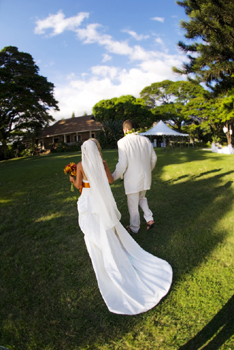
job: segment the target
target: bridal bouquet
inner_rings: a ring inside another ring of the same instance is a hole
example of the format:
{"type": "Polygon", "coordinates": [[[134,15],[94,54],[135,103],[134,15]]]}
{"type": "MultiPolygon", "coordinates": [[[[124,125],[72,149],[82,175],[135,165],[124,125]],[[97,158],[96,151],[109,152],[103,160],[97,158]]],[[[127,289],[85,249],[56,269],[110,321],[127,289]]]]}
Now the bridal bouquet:
{"type": "MultiPolygon", "coordinates": [[[[65,166],[64,171],[65,175],[69,174],[71,176],[75,177],[76,175],[76,164],[73,162],[69,163],[69,164],[65,166]]],[[[71,183],[71,191],[74,191],[74,185],[75,184],[71,183]]]]}

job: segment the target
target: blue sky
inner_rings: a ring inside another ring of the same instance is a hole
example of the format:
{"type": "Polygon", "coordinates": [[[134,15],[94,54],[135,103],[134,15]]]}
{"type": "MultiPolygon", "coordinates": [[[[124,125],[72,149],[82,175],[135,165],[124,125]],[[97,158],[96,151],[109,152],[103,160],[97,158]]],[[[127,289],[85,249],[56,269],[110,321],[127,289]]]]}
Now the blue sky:
{"type": "Polygon", "coordinates": [[[128,94],[139,98],[140,91],[146,86],[165,79],[175,80],[183,79],[172,72],[171,66],[179,67],[187,59],[178,49],[177,44],[179,40],[185,41],[184,33],[180,27],[180,20],[187,20],[184,10],[172,0],[148,0],[144,1],[136,0],[55,0],[0,0],[0,50],[7,46],[16,46],[21,51],[30,53],[40,69],[40,74],[48,78],[55,86],[54,95],[59,102],[60,112],[52,113],[55,119],[68,118],[75,112],[75,116],[80,116],[86,113],[91,113],[93,105],[101,100],[128,94]]]}

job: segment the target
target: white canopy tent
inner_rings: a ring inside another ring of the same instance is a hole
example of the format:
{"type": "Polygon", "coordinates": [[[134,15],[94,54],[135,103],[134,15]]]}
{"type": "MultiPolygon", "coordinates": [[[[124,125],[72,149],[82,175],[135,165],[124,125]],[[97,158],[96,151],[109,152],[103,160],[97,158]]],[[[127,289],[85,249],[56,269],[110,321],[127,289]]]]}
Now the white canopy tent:
{"type": "MultiPolygon", "coordinates": [[[[166,141],[165,136],[182,137],[189,137],[189,134],[180,133],[170,128],[161,120],[161,121],[157,123],[157,124],[147,131],[140,134],[140,135],[147,136],[163,136],[163,144],[160,146],[166,146],[166,141]]],[[[156,140],[154,140],[154,146],[156,147],[157,145],[156,140]]]]}

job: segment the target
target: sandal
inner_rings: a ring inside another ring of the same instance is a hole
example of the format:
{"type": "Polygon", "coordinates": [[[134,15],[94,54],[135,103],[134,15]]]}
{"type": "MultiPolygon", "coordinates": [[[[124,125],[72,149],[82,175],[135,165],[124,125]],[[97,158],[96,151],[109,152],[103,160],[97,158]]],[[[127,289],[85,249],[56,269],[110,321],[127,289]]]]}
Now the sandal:
{"type": "Polygon", "coordinates": [[[152,220],[148,222],[147,223],[147,231],[151,229],[155,226],[155,222],[152,220]]]}

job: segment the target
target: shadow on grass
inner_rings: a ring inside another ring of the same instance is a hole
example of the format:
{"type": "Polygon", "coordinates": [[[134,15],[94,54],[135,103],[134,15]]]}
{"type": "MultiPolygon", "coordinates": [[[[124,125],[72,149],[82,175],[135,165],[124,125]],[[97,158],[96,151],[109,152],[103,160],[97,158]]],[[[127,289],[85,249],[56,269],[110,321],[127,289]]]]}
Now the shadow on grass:
{"type": "MultiPolygon", "coordinates": [[[[194,174],[193,179],[201,177],[205,175],[207,175],[215,173],[220,171],[223,169],[219,168],[221,169],[216,169],[209,171],[201,173],[200,174],[196,176],[194,174]]],[[[166,183],[173,183],[187,178],[191,178],[191,175],[186,174],[188,175],[183,175],[176,178],[177,179],[173,179],[166,181],[164,182],[166,183]]]]}
{"type": "Polygon", "coordinates": [[[223,185],[223,179],[227,176],[232,175],[234,171],[225,172],[212,176],[213,172],[206,172],[211,176],[202,179],[201,175],[186,175],[186,181],[177,183],[171,182],[167,182],[155,185],[153,190],[148,193],[150,207],[154,207],[153,211],[155,214],[156,228],[151,234],[151,238],[155,243],[153,246],[148,238],[144,237],[142,240],[145,249],[157,256],[164,258],[169,261],[173,267],[174,273],[174,281],[182,277],[181,276],[200,264],[213,250],[217,244],[223,242],[226,236],[226,232],[217,230],[217,224],[228,211],[232,209],[233,193],[230,189],[233,181],[228,181],[223,185]]]}
{"type": "MultiPolygon", "coordinates": [[[[75,200],[71,202],[67,178],[56,182],[54,178],[50,179],[48,169],[48,178],[33,185],[27,193],[20,197],[15,196],[12,204],[5,207],[4,216],[5,220],[1,235],[2,253],[0,257],[1,274],[0,305],[2,311],[0,343],[22,350],[29,349],[39,350],[47,348],[53,350],[88,348],[97,349],[99,344],[104,344],[119,339],[143,321],[146,315],[128,316],[111,314],[102,299],[85,245],[82,232],[78,228],[75,200]]],[[[233,202],[233,194],[230,188],[232,182],[229,177],[234,171],[221,172],[221,168],[201,173],[179,176],[176,180],[186,180],[182,182],[168,182],[160,180],[160,173],[164,165],[171,164],[166,156],[163,166],[156,171],[157,183],[148,194],[150,207],[155,214],[156,226],[148,235],[143,225],[138,235],[133,237],[144,249],[169,262],[174,270],[173,286],[187,273],[189,273],[206,259],[215,247],[225,239],[227,233],[216,228],[217,224],[230,209],[233,202]],[[228,180],[224,183],[227,176],[228,180]]],[[[129,222],[126,199],[122,183],[120,188],[118,181],[112,189],[122,215],[121,223],[125,226],[129,222]]],[[[56,167],[51,165],[54,172],[62,172],[64,160],[63,154],[60,159],[56,156],[56,167]]],[[[201,152],[194,152],[191,157],[187,154],[187,161],[207,159],[201,152]]],[[[148,316],[158,314],[160,308],[155,308],[148,312],[148,316]]],[[[176,162],[184,162],[184,155],[178,155],[176,162]]],[[[115,163],[116,153],[110,160],[115,163]]],[[[46,173],[48,165],[42,174],[46,173]]],[[[53,157],[47,159],[53,161],[53,157]]]]}
{"type": "MultiPolygon", "coordinates": [[[[159,149],[156,148],[155,150],[158,158],[158,162],[160,162],[162,158],[163,160],[164,165],[168,165],[177,164],[184,162],[188,162],[201,161],[207,160],[208,155],[210,160],[211,158],[214,162],[215,161],[220,159],[220,155],[210,152],[207,156],[207,153],[200,149],[195,150],[193,149],[185,149],[177,150],[179,149],[171,150],[164,150],[159,148],[159,149]]],[[[227,155],[231,162],[231,159],[234,159],[234,155],[227,155]]],[[[225,154],[224,157],[226,156],[225,154]]]]}
{"type": "Polygon", "coordinates": [[[213,318],[197,335],[190,340],[184,345],[179,348],[179,350],[198,350],[202,347],[202,350],[217,350],[229,339],[234,335],[234,294],[224,306],[213,318]]]}
{"type": "Polygon", "coordinates": [[[201,177],[205,175],[212,174],[218,172],[222,170],[220,167],[219,169],[215,169],[205,172],[204,172],[197,176],[197,177],[201,177]]]}

